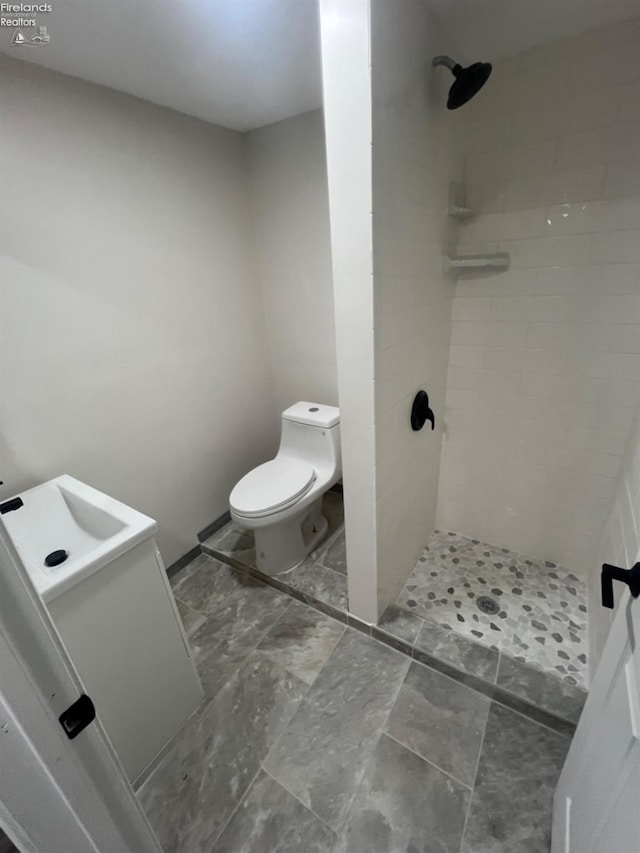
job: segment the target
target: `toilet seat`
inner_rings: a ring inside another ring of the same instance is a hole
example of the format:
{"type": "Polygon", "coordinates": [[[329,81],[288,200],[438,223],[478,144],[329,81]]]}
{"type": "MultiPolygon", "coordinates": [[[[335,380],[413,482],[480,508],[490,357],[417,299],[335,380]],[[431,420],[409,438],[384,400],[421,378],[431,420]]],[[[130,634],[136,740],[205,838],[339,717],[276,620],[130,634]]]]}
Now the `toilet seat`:
{"type": "Polygon", "coordinates": [[[301,460],[278,457],[259,466],[248,473],[240,480],[231,493],[229,501],[231,509],[237,514],[248,518],[269,515],[292,505],[307,493],[316,479],[316,473],[311,465],[301,460]]]}

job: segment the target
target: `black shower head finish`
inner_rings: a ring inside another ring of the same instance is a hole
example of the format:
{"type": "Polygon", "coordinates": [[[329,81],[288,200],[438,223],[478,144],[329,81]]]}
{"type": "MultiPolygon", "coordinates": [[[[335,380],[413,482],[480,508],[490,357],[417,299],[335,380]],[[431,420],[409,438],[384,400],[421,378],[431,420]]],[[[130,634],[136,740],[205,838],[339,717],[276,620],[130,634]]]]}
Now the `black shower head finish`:
{"type": "Polygon", "coordinates": [[[447,109],[454,110],[467,103],[484,86],[492,71],[492,63],[484,62],[478,62],[464,68],[448,56],[439,56],[434,58],[433,63],[434,67],[442,65],[448,68],[453,74],[455,79],[449,91],[447,103],[447,109]]]}

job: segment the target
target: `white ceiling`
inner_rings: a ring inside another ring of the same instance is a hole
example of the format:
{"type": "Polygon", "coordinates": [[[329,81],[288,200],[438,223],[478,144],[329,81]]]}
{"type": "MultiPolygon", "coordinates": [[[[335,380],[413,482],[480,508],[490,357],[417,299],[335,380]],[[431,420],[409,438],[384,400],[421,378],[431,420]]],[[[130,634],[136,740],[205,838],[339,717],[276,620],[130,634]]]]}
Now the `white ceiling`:
{"type": "Polygon", "coordinates": [[[543,43],[640,16],[640,0],[427,0],[446,32],[462,53],[465,62],[493,60],[516,54],[543,43]]]}
{"type": "Polygon", "coordinates": [[[53,12],[38,15],[38,24],[46,24],[51,43],[37,47],[1,46],[9,55],[119,90],[220,125],[243,131],[259,127],[318,107],[322,104],[318,10],[318,0],[110,0],[52,0],[53,12]]]}
{"type": "MultiPolygon", "coordinates": [[[[259,127],[318,107],[322,104],[318,12],[318,0],[53,0],[53,12],[38,16],[38,24],[46,24],[52,41],[42,47],[19,47],[7,45],[11,30],[2,30],[8,40],[0,48],[10,55],[101,84],[221,125],[243,131],[259,127]]],[[[640,0],[427,0],[461,54],[462,61],[490,60],[514,54],[547,41],[640,15],[640,0]]]]}

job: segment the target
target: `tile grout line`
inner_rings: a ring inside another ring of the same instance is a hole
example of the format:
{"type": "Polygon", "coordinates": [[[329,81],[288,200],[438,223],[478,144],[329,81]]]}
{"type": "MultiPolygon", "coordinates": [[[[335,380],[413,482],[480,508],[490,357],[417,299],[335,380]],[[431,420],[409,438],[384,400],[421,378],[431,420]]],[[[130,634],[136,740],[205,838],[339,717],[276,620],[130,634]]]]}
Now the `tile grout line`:
{"type": "MultiPolygon", "coordinates": [[[[234,558],[220,552],[206,551],[206,555],[213,559],[250,576],[264,585],[275,589],[291,598],[309,606],[324,614],[332,617],[343,624],[347,624],[348,611],[343,612],[334,605],[327,603],[316,597],[295,588],[277,578],[265,575],[256,568],[242,563],[234,558]]],[[[342,577],[344,576],[323,566],[324,569],[342,577]]]]}
{"type": "MultiPolygon", "coordinates": [[[[411,668],[413,661],[411,658],[404,676],[396,691],[385,718],[381,728],[381,734],[386,731],[390,717],[398,701],[402,689],[405,684],[411,668]]],[[[375,638],[371,637],[372,640],[376,641],[375,638]]],[[[383,642],[382,645],[386,645],[383,642]]]]}
{"type": "Polygon", "coordinates": [[[183,606],[191,610],[206,619],[208,618],[207,614],[189,604],[174,594],[174,599],[175,597],[176,602],[180,602],[183,606]]]}
{"type": "Polygon", "coordinates": [[[262,765],[260,765],[257,771],[251,780],[242,796],[231,812],[228,818],[224,823],[216,837],[210,850],[209,853],[214,853],[217,844],[225,830],[240,807],[246,798],[254,783],[262,769],[262,765]]]}
{"type": "MultiPolygon", "coordinates": [[[[283,738],[287,730],[297,715],[303,703],[306,699],[309,692],[313,686],[313,685],[306,685],[306,690],[298,705],[282,731],[278,737],[270,747],[262,764],[266,772],[270,772],[264,767],[270,755],[283,738]]],[[[314,680],[314,684],[326,666],[333,655],[343,637],[347,627],[345,624],[344,629],[338,641],[327,658],[314,680]]],[[[283,784],[274,775],[273,777],[279,784],[283,784]]]]}
{"type": "Polygon", "coordinates": [[[468,820],[471,809],[477,778],[478,771],[482,754],[484,747],[485,738],[491,709],[491,702],[494,700],[490,700],[489,709],[486,717],[475,767],[471,789],[471,793],[467,807],[462,833],[460,839],[459,851],[462,853],[462,848],[464,843],[467,827],[468,820]]]}
{"type": "MultiPolygon", "coordinates": [[[[539,720],[536,720],[519,710],[500,700],[500,698],[490,697],[491,701],[503,708],[504,708],[524,719],[547,730],[560,737],[571,740],[573,736],[573,732],[570,734],[560,731],[558,729],[539,720]]],[[[576,725],[572,724],[574,728],[575,732],[576,725]]]]}
{"type": "MultiPolygon", "coordinates": [[[[234,808],[218,834],[211,849],[210,853],[214,853],[215,848],[224,831],[237,811],[249,792],[261,770],[267,772],[263,765],[262,761],[256,773],[247,787],[244,793],[234,808]]],[[[259,645],[281,618],[286,614],[292,603],[293,602],[289,601],[283,611],[278,617],[260,637],[256,644],[243,659],[241,666],[248,660],[250,656],[256,652],[259,645]]],[[[310,686],[298,678],[301,683],[305,685],[305,691],[299,703],[283,731],[269,750],[270,753],[273,747],[280,739],[288,727],[291,721],[297,712],[300,705],[308,693],[310,686]]],[[[218,692],[221,691],[234,675],[227,679],[218,692]]],[[[281,669],[291,675],[282,665],[281,669]]]]}
{"type": "Polygon", "coordinates": [[[516,694],[512,694],[500,685],[488,682],[478,676],[458,670],[451,665],[422,650],[416,650],[421,654],[433,658],[430,663],[415,657],[416,662],[443,675],[447,676],[458,683],[467,687],[510,710],[549,730],[566,737],[571,737],[565,730],[570,729],[572,734],[575,729],[576,724],[542,708],[516,694]],[[522,706],[527,706],[532,709],[532,713],[528,714],[521,710],[522,706]],[[534,716],[533,712],[546,718],[546,722],[541,721],[539,717],[534,716]]]}
{"type": "Polygon", "coordinates": [[[306,804],[295,794],[274,774],[263,765],[261,765],[263,771],[275,782],[280,786],[292,797],[306,810],[311,814],[333,833],[337,842],[338,832],[332,827],[309,806],[306,804]]]}
{"type": "MultiPolygon", "coordinates": [[[[342,631],[330,653],[320,669],[316,674],[312,683],[307,685],[308,690],[312,687],[318,677],[337,646],[344,635],[344,633],[348,626],[336,620],[332,620],[342,627],[342,631]]],[[[282,613],[271,626],[266,634],[261,637],[257,646],[253,649],[251,653],[259,651],[258,647],[262,642],[288,612],[291,606],[296,602],[305,606],[302,602],[298,602],[295,599],[289,603],[282,613]]],[[[284,666],[276,661],[273,661],[285,671],[302,681],[304,680],[290,671],[284,666]]],[[[328,615],[315,610],[314,608],[310,608],[316,613],[324,618],[331,619],[328,615]]],[[[268,657],[268,652],[263,652],[268,657]]]]}
{"type": "Polygon", "coordinates": [[[136,797],[162,764],[174,745],[177,739],[185,728],[197,717],[199,717],[201,711],[206,704],[206,697],[203,698],[198,705],[187,718],[178,730],[161,749],[135,779],[130,783],[136,795],[136,797]]]}
{"type": "MultiPolygon", "coordinates": [[[[258,769],[248,785],[242,796],[224,823],[214,841],[209,853],[214,853],[216,846],[222,835],[248,794],[261,771],[268,772],[264,766],[264,762],[261,762],[258,769]]],[[[300,681],[305,687],[304,693],[291,717],[281,733],[269,750],[268,755],[287,729],[305,698],[311,687],[277,663],[280,668],[284,672],[300,681]]],[[[248,654],[244,657],[240,665],[243,666],[252,655],[257,651],[257,647],[280,619],[288,610],[292,602],[288,602],[282,613],[260,637],[255,647],[250,650],[248,654]]],[[[216,694],[217,695],[235,675],[235,673],[229,677],[219,689],[216,694]]],[[[215,698],[215,696],[209,699],[209,705],[215,698]]],[[[280,784],[279,780],[275,780],[280,784]]]]}
{"type": "Polygon", "coordinates": [[[449,772],[445,770],[433,761],[420,754],[393,735],[386,729],[380,733],[388,737],[404,749],[441,773],[462,787],[470,793],[472,793],[473,788],[467,784],[458,779],[449,772]]]}
{"type": "MultiPolygon", "coordinates": [[[[291,606],[292,602],[290,600],[285,607],[280,615],[271,624],[259,637],[256,643],[242,660],[236,672],[239,670],[240,666],[243,666],[249,658],[252,655],[256,653],[260,644],[267,636],[273,628],[280,618],[286,614],[291,606]]],[[[290,675],[294,675],[288,672],[285,667],[277,664],[283,671],[288,673],[290,675]]],[[[220,689],[221,690],[226,684],[230,679],[227,679],[220,689]]],[[[304,683],[302,679],[297,679],[304,683]]],[[[232,674],[231,678],[234,676],[232,674]]]]}

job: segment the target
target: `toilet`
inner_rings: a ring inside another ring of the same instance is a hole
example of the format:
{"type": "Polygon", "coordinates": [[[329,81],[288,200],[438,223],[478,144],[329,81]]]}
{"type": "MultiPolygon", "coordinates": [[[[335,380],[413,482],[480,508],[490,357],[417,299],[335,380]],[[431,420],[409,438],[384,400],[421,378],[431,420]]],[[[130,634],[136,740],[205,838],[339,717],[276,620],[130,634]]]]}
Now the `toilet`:
{"type": "Polygon", "coordinates": [[[321,512],[322,496],[341,478],[340,413],[337,407],[302,401],[293,405],[282,413],[280,446],[276,457],[252,470],[239,481],[232,491],[229,500],[231,518],[242,528],[255,531],[256,567],[262,572],[273,575],[296,566],[317,546],[327,532],[328,522],[321,512]]]}

